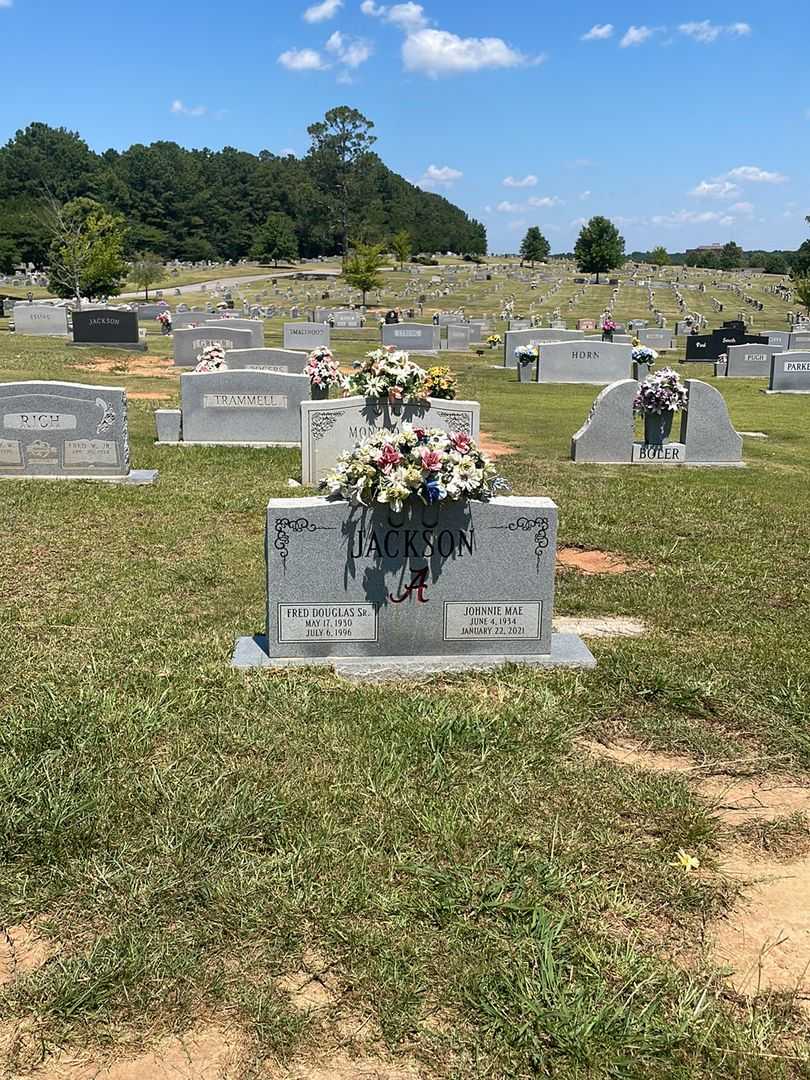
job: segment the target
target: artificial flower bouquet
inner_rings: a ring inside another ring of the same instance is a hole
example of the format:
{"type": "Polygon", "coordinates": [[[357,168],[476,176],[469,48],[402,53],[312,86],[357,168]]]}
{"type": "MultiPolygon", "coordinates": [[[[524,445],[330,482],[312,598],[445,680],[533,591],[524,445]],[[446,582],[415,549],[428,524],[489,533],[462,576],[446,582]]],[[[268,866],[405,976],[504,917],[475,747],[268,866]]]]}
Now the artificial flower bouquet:
{"type": "Polygon", "coordinates": [[[327,390],[333,386],[344,387],[346,381],[340,370],[338,363],[328,347],[323,346],[313,350],[309,353],[304,372],[309,378],[312,386],[327,390]]]}
{"type": "Polygon", "coordinates": [[[197,358],[197,363],[194,369],[194,373],[211,373],[228,369],[225,359],[225,351],[221,345],[214,343],[205,346],[197,358]]]}
{"type": "Polygon", "coordinates": [[[632,349],[632,360],[635,362],[645,364],[652,366],[658,358],[658,353],[654,350],[645,346],[638,345],[632,349]]]}
{"type": "Polygon", "coordinates": [[[366,354],[363,359],[353,363],[354,370],[345,381],[344,392],[372,398],[386,398],[393,403],[408,403],[424,401],[427,396],[427,371],[411,361],[407,352],[388,346],[376,349],[366,354]]]}
{"type": "Polygon", "coordinates": [[[427,397],[452,400],[457,396],[457,385],[456,378],[447,366],[435,366],[427,369],[425,389],[427,397]]]}
{"type": "Polygon", "coordinates": [[[634,412],[638,415],[674,413],[687,407],[688,399],[688,391],[675,371],[670,368],[663,368],[659,372],[651,374],[640,385],[633,404],[634,412]]]}
{"type": "Polygon", "coordinates": [[[540,351],[538,345],[519,345],[514,351],[514,355],[519,364],[525,365],[536,361],[540,355],[540,351]]]}

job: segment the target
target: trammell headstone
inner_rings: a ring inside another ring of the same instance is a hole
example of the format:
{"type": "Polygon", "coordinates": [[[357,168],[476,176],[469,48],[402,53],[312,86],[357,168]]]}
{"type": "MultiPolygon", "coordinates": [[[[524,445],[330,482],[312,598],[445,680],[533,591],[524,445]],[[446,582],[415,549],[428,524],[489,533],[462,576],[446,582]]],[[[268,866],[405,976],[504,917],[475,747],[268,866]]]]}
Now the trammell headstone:
{"type": "Polygon", "coordinates": [[[438,325],[414,323],[393,323],[382,326],[382,344],[411,352],[435,352],[439,350],[441,329],[438,325]]]}
{"type": "Polygon", "coordinates": [[[226,351],[234,349],[243,349],[251,347],[252,331],[233,328],[223,325],[206,325],[204,326],[175,330],[173,334],[174,362],[176,366],[191,367],[195,366],[202,351],[209,345],[218,344],[226,351]]]}
{"type": "Polygon", "coordinates": [[[191,444],[297,446],[300,442],[301,426],[300,404],[309,398],[310,386],[308,376],[259,370],[228,370],[208,373],[189,373],[181,375],[181,410],[156,410],[158,442],[191,444]]]}
{"type": "Polygon", "coordinates": [[[330,329],[328,325],[320,323],[301,322],[283,324],[283,347],[287,349],[304,351],[308,352],[320,347],[328,347],[330,343],[330,329]]]}
{"type": "Polygon", "coordinates": [[[72,316],[73,336],[72,345],[103,344],[134,349],[146,349],[146,344],[140,340],[137,314],[133,311],[109,308],[92,308],[74,312],[72,316]]]}
{"type": "Polygon", "coordinates": [[[810,351],[789,351],[774,354],[771,360],[771,370],[769,374],[769,382],[768,393],[799,393],[806,394],[810,393],[810,351]]]}
{"type": "Polygon", "coordinates": [[[354,508],[345,502],[316,498],[269,501],[266,519],[267,614],[265,635],[238,639],[232,663],[238,667],[328,664],[347,677],[380,680],[452,670],[475,669],[513,662],[544,666],[596,666],[593,657],[579,637],[551,633],[558,508],[549,498],[499,497],[487,502],[462,502],[427,508],[407,504],[400,515],[386,507],[354,508]]]}
{"type": "Polygon", "coordinates": [[[121,388],[52,381],[26,381],[0,384],[0,478],[97,479],[136,484],[154,483],[158,472],[130,470],[126,390],[121,388]]]}
{"type": "Polygon", "coordinates": [[[66,308],[42,304],[29,304],[25,303],[16,305],[14,309],[14,317],[15,333],[22,335],[43,336],[68,336],[67,312],[66,308]]]}
{"type": "Polygon", "coordinates": [[[293,374],[302,374],[307,363],[308,354],[304,352],[274,348],[263,347],[227,350],[225,354],[225,361],[229,369],[264,370],[293,374]]]}
{"type": "Polygon", "coordinates": [[[336,465],[339,454],[351,448],[378,429],[398,430],[405,422],[426,428],[436,428],[457,433],[462,432],[477,440],[479,432],[480,406],[478,402],[456,400],[428,399],[427,404],[411,404],[392,406],[385,401],[356,396],[340,399],[304,402],[301,409],[302,483],[312,485],[319,483],[328,471],[336,465]]]}

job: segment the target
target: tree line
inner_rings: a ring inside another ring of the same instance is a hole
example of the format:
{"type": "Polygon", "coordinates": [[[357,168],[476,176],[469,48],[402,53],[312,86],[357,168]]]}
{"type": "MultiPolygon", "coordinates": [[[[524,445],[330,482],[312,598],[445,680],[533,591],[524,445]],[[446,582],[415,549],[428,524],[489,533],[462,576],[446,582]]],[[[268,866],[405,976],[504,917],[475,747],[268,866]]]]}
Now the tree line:
{"type": "Polygon", "coordinates": [[[304,157],[279,156],[263,149],[256,155],[227,146],[221,150],[187,149],[167,140],[96,154],[76,132],[35,122],[18,132],[0,151],[0,270],[7,272],[19,261],[46,266],[53,241],[53,209],[84,198],[125,219],[124,255],[129,258],[142,253],[194,261],[261,256],[284,258],[346,255],[353,244],[389,244],[394,235],[407,231],[414,252],[452,251],[473,256],[486,253],[486,228],[442,196],[423,191],[386,167],[373,150],[373,123],[355,110],[339,106],[308,129],[312,146],[304,157]]]}

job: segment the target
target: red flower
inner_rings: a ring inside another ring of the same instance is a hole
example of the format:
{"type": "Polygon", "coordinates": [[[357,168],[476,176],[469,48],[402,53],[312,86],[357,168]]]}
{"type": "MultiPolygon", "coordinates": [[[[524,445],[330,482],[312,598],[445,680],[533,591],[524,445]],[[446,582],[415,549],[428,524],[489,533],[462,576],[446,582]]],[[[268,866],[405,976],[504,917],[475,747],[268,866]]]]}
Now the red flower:
{"type": "Polygon", "coordinates": [[[428,471],[436,471],[441,468],[442,458],[441,453],[435,450],[423,449],[421,457],[422,468],[428,471]]]}
{"type": "Polygon", "coordinates": [[[455,433],[451,435],[451,441],[455,449],[461,453],[465,453],[469,451],[472,445],[472,441],[469,435],[465,433],[455,433]]]}
{"type": "Polygon", "coordinates": [[[377,459],[377,463],[384,472],[388,471],[393,467],[399,464],[402,460],[402,455],[391,445],[386,443],[377,459]]]}

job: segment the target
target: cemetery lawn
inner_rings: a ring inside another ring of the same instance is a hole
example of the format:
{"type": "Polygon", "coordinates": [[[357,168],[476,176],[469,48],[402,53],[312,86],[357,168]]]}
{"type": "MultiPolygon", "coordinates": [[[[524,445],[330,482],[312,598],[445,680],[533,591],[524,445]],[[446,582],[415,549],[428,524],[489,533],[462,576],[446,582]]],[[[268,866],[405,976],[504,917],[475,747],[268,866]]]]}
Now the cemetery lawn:
{"type": "MultiPolygon", "coordinates": [[[[499,463],[517,494],[548,495],[560,505],[561,545],[616,553],[633,568],[623,575],[559,571],[556,616],[623,616],[644,620],[643,637],[588,639],[600,665],[594,672],[535,672],[518,668],[383,687],[347,684],[324,672],[236,673],[228,665],[236,637],[261,631],[264,617],[263,511],[269,497],[285,497],[301,466],[297,451],[154,447],[153,408],[177,402],[177,375],[133,373],[141,355],[67,348],[58,342],[19,339],[0,330],[0,380],[50,378],[128,386],[133,466],[161,469],[157,487],[130,488],[78,482],[0,482],[0,921],[10,942],[29,932],[42,939],[40,962],[0,972],[0,1042],[9,1076],[33,1076],[36,1063],[66,1054],[129,1057],[173,1034],[214,1026],[239,1043],[244,1077],[338,1075],[283,1071],[310,1061],[377,1061],[381,1076],[612,1078],[808,1077],[806,1001],[788,986],[747,996],[735,989],[713,947],[715,928],[738,917],[745,883],[727,873],[729,858],[783,857],[810,852],[809,822],[799,813],[754,830],[728,822],[691,782],[692,773],[616,763],[599,748],[626,744],[687,758],[704,776],[787,777],[810,785],[810,638],[808,634],[810,522],[808,398],[763,396],[761,380],[722,382],[735,427],[769,436],[744,441],[747,469],[683,470],[572,465],[569,440],[588,413],[595,387],[518,385],[491,354],[447,357],[460,375],[461,397],[480,400],[485,433],[515,449],[499,463]],[[115,371],[80,370],[98,357],[114,359],[115,371]],[[680,850],[701,864],[684,870],[680,850]]],[[[168,343],[151,334],[149,355],[168,356],[168,343]]],[[[369,347],[347,335],[343,360],[369,347]]],[[[268,324],[268,344],[278,344],[281,323],[268,324]]]]}

